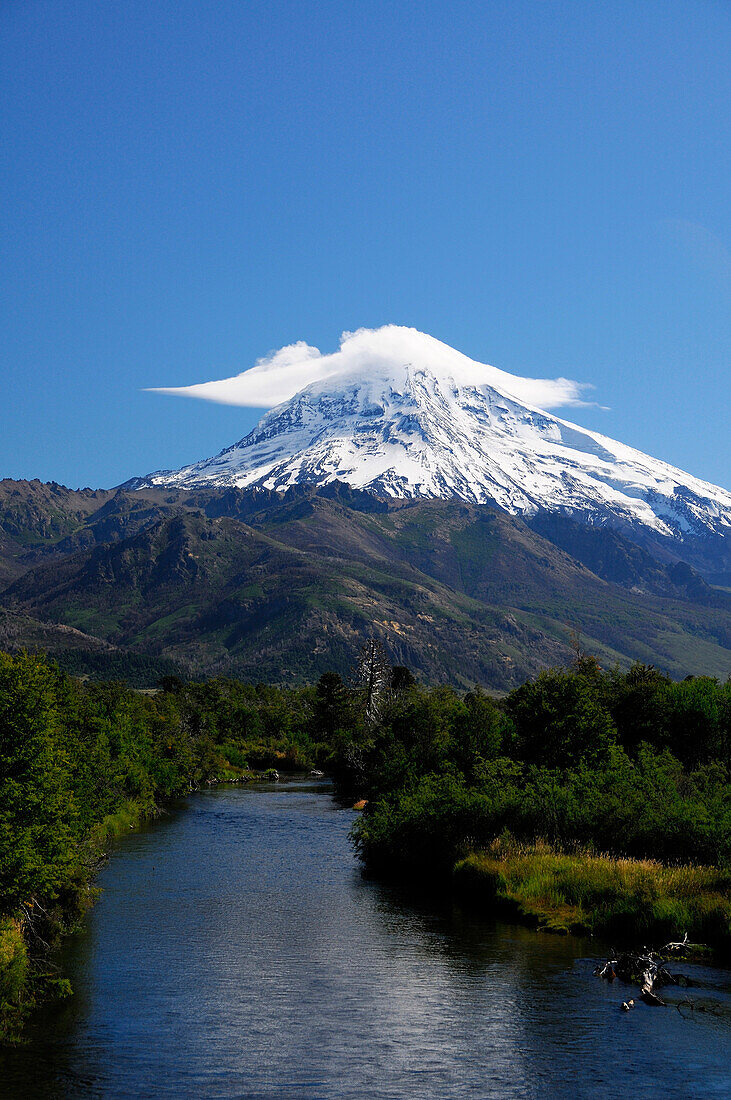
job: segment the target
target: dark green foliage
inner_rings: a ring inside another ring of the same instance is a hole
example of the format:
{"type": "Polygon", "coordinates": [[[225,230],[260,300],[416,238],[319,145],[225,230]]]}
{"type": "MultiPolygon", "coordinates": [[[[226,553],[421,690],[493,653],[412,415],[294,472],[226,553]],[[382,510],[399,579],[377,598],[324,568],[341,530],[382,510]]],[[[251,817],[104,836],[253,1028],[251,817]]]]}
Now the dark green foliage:
{"type": "Polygon", "coordinates": [[[6,989],[21,989],[29,966],[22,940],[50,939],[82,913],[82,899],[105,839],[153,812],[156,805],[212,779],[231,780],[275,768],[278,772],[326,766],[346,791],[369,800],[354,832],[357,848],[369,866],[434,874],[450,870],[456,858],[508,832],[524,843],[543,838],[558,850],[593,850],[621,856],[713,865],[725,874],[731,867],[731,685],[706,676],[675,683],[646,664],[604,673],[595,660],[580,654],[572,669],[545,671],[498,702],[477,688],[464,693],[447,686],[425,688],[403,667],[386,672],[375,713],[356,673],[350,687],[336,671],[323,674],[315,686],[286,689],[219,678],[194,684],[168,672],[155,692],[138,692],[119,682],[81,682],[41,658],[0,654],[0,932],[7,960],[6,989]]]}
{"type": "Polygon", "coordinates": [[[659,700],[659,718],[664,744],[681,760],[691,766],[699,765],[709,759],[718,759],[731,768],[731,681],[720,689],[717,681],[709,677],[698,677],[667,685],[659,700]]]}
{"type": "Polygon", "coordinates": [[[184,671],[178,663],[163,657],[157,657],[125,650],[116,650],[109,652],[94,652],[83,649],[61,649],[54,657],[61,669],[73,676],[81,676],[99,680],[123,681],[133,687],[150,687],[163,678],[180,674],[184,671]]]}
{"type": "Polygon", "coordinates": [[[414,676],[410,669],[401,665],[392,668],[391,673],[391,689],[394,694],[410,690],[415,687],[416,681],[414,676]]]}
{"type": "Polygon", "coordinates": [[[73,859],[72,841],[76,823],[76,809],[69,782],[68,758],[61,740],[54,674],[36,659],[23,654],[14,660],[0,653],[0,900],[0,915],[9,912],[18,904],[36,894],[44,896],[55,893],[63,882],[73,859]]]}
{"type": "Polygon", "coordinates": [[[594,659],[581,655],[572,669],[547,672],[516,689],[499,705],[475,691],[462,698],[450,689],[412,689],[404,699],[395,701],[367,749],[360,792],[371,801],[355,830],[356,846],[367,863],[374,867],[448,871],[457,857],[488,844],[505,830],[526,842],[542,837],[562,849],[578,845],[619,856],[700,863],[731,869],[731,792],[729,762],[731,684],[703,677],[675,683],[650,668],[638,664],[626,672],[603,673],[594,659]]]}
{"type": "Polygon", "coordinates": [[[665,688],[671,684],[670,679],[662,675],[652,666],[637,663],[625,674],[614,673],[611,682],[611,711],[615,724],[619,728],[622,745],[630,751],[635,751],[643,741],[658,741],[658,701],[665,688]]]}
{"type": "MultiPolygon", "coordinates": [[[[44,985],[36,962],[39,946],[50,943],[82,916],[90,895],[87,888],[106,840],[152,814],[162,801],[188,792],[206,780],[252,778],[255,771],[308,769],[328,758],[331,747],[321,722],[315,720],[315,690],[308,688],[286,690],[219,679],[200,684],[184,682],[172,674],[165,677],[159,691],[145,694],[119,682],[80,682],[41,658],[22,653],[12,657],[0,652],[0,1035],[12,1029],[44,985]],[[30,967],[26,947],[32,949],[30,967]]],[[[41,994],[59,996],[58,983],[41,994]]]]}
{"type": "Polygon", "coordinates": [[[493,700],[477,687],[464,697],[464,710],[459,712],[455,719],[455,762],[465,776],[473,779],[484,762],[493,759],[499,755],[504,745],[512,739],[512,729],[493,700]]]}
{"type": "Polygon", "coordinates": [[[507,705],[507,711],[515,723],[517,755],[524,760],[551,767],[571,767],[583,762],[602,762],[615,739],[616,731],[610,714],[605,705],[602,679],[592,673],[588,675],[562,670],[540,673],[536,680],[525,684],[511,693],[507,705]]]}
{"type": "Polygon", "coordinates": [[[352,706],[350,696],[340,675],[334,672],[327,672],[322,675],[316,685],[313,709],[316,728],[323,740],[332,741],[337,730],[346,728],[352,724],[352,706]]]}
{"type": "MultiPolygon", "coordinates": [[[[152,811],[159,801],[187,792],[208,778],[227,777],[250,768],[303,769],[321,761],[329,751],[330,733],[312,688],[282,689],[218,679],[196,685],[168,675],[157,692],[138,692],[119,682],[80,682],[40,658],[22,653],[14,657],[0,653],[0,915],[13,913],[17,905],[35,898],[50,903],[85,877],[96,856],[84,846],[96,827],[134,803],[138,814],[152,811]]],[[[330,690],[330,710],[345,724],[349,713],[348,694],[336,679],[330,690]]]]}

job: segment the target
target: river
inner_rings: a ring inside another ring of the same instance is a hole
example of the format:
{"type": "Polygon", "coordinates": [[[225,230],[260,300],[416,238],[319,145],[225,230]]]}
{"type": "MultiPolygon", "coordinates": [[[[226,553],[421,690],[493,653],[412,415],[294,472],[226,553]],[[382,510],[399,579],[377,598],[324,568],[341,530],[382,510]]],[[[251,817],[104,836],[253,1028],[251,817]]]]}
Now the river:
{"type": "Polygon", "coordinates": [[[590,941],[537,933],[415,897],[362,877],[347,840],[354,813],[337,805],[326,782],[297,781],[251,788],[221,788],[193,795],[173,814],[119,841],[98,879],[103,893],[81,933],[71,938],[61,961],[77,992],[62,1008],[44,1013],[26,1046],[1,1053],[0,1095],[15,1098],[295,1098],[429,1098],[698,1097],[731,1096],[731,975],[711,968],[694,968],[703,985],[673,997],[691,996],[709,1012],[639,1006],[627,1014],[618,1007],[632,989],[591,977],[601,948],[590,941]]]}

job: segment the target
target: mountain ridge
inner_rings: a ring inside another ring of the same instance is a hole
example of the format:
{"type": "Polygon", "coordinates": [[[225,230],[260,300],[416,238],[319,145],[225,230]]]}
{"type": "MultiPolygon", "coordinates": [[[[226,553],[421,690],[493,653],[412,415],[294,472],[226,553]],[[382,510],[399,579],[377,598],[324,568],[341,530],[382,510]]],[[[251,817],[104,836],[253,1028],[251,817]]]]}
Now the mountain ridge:
{"type": "Polygon", "coordinates": [[[515,378],[468,358],[423,334],[392,326],[350,335],[330,358],[299,344],[252,369],[260,397],[285,394],[249,435],[214,458],[177,471],[137,477],[112,490],[70,490],[52,483],[0,481],[0,629],[10,645],[43,647],[93,675],[129,667],[137,680],[173,668],[204,676],[222,674],[280,682],[311,680],[331,668],[346,674],[366,637],[380,637],[396,664],[408,665],[426,681],[505,690],[551,665],[570,662],[575,635],[605,664],[651,663],[673,677],[708,674],[726,678],[731,670],[731,590],[731,494],[536,407],[531,398],[543,392],[547,402],[577,399],[575,383],[515,378]],[[266,381],[278,369],[279,390],[266,381]]]}
{"type": "Polygon", "coordinates": [[[675,577],[676,563],[661,563],[614,531],[598,528],[588,532],[597,542],[583,547],[572,520],[554,515],[551,539],[499,509],[455,500],[380,500],[345,485],[296,486],[284,493],[242,489],[100,491],[95,499],[58,487],[49,498],[41,483],[6,483],[0,498],[0,533],[7,522],[23,545],[13,567],[20,572],[0,595],[13,649],[29,643],[97,676],[105,663],[116,676],[126,654],[154,684],[157,669],[174,666],[190,675],[229,675],[280,682],[308,681],[332,667],[346,674],[365,637],[381,637],[395,663],[410,665],[424,680],[505,689],[547,666],[571,661],[573,633],[606,664],[652,663],[675,677],[705,672],[725,678],[731,669],[731,595],[710,587],[689,567],[675,577]],[[57,514],[53,530],[39,516],[39,502],[51,499],[57,514]]]}

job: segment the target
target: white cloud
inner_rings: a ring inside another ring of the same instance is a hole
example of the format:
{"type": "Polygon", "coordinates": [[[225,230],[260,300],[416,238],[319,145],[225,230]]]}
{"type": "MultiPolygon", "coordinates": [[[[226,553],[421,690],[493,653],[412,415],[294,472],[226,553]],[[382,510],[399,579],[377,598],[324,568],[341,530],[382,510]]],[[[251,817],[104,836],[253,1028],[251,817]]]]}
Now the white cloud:
{"type": "Polygon", "coordinates": [[[564,378],[540,379],[520,377],[472,360],[437,340],[412,328],[389,325],[375,330],[361,329],[354,333],[342,333],[339,351],[326,355],[302,341],[286,346],[258,361],[255,366],[233,377],[182,387],[159,387],[150,391],[197,398],[234,406],[270,408],[289,399],[307,386],[353,375],[399,379],[407,366],[423,366],[441,376],[451,377],[462,384],[492,386],[524,403],[543,409],[587,405],[582,396],[588,385],[564,378]]]}

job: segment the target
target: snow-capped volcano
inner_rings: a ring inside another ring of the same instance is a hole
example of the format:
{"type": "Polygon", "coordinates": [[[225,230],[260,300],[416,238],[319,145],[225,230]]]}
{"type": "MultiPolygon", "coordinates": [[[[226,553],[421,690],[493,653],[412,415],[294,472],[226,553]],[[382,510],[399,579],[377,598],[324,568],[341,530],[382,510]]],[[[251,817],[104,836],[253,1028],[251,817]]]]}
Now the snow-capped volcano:
{"type": "Polygon", "coordinates": [[[519,378],[472,360],[435,339],[412,329],[389,326],[344,336],[339,353],[325,357],[305,345],[293,345],[235,379],[187,388],[193,395],[242,404],[264,403],[267,393],[288,398],[272,408],[246,437],[217,456],[173,472],[158,472],[144,479],[144,484],[195,488],[219,486],[286,488],[296,483],[321,484],[337,480],[390,497],[455,497],[478,503],[494,503],[511,513],[531,514],[545,509],[583,516],[591,521],[641,525],[667,536],[731,534],[731,494],[618,442],[557,417],[536,404],[580,404],[578,386],[563,379],[554,382],[519,378]]]}

